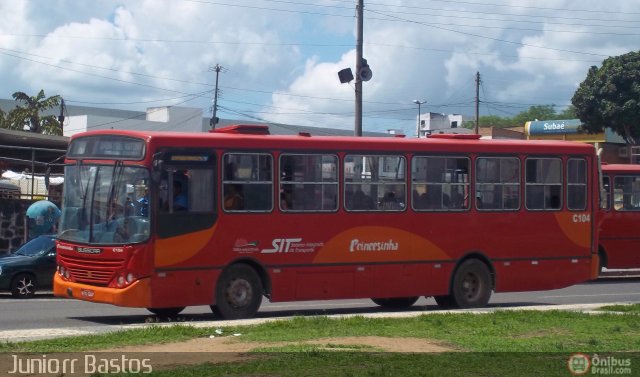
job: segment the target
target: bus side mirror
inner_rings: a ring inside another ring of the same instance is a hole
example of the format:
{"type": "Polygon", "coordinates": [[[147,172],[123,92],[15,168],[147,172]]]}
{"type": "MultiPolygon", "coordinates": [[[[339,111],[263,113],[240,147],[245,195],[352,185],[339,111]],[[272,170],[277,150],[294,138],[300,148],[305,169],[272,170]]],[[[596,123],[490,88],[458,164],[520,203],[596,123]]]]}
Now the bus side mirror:
{"type": "Polygon", "coordinates": [[[154,154],[153,158],[152,167],[151,177],[153,181],[157,183],[160,182],[164,165],[164,153],[160,152],[155,154],[154,154]]]}

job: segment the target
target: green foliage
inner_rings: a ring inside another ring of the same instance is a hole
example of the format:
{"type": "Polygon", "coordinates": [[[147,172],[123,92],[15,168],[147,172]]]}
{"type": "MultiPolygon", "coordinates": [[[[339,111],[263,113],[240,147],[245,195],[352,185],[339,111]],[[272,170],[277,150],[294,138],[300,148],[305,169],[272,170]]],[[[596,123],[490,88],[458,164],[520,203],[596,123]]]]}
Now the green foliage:
{"type": "Polygon", "coordinates": [[[24,105],[18,105],[7,114],[0,112],[0,127],[15,130],[23,130],[28,129],[32,132],[54,135],[62,135],[62,127],[54,115],[41,116],[42,112],[60,105],[61,97],[57,95],[49,97],[45,96],[44,90],[40,90],[36,96],[30,96],[23,92],[16,92],[11,96],[18,102],[22,102],[24,105]]]}
{"type": "Polygon", "coordinates": [[[582,82],[572,98],[572,102],[575,107],[578,118],[583,122],[586,130],[591,133],[602,132],[605,127],[610,128],[623,137],[628,144],[638,144],[640,140],[640,51],[605,59],[601,67],[592,66],[588,71],[586,79],[582,82]]]}
{"type": "MultiPolygon", "coordinates": [[[[492,127],[499,128],[518,127],[522,127],[526,122],[536,120],[576,119],[575,108],[572,106],[559,113],[555,112],[555,105],[535,105],[537,106],[532,106],[526,111],[521,112],[513,117],[504,117],[493,115],[481,116],[479,120],[479,128],[492,127]]],[[[467,121],[463,123],[462,127],[472,129],[476,126],[474,121],[467,121]]]]}
{"type": "Polygon", "coordinates": [[[578,117],[576,112],[576,108],[572,105],[571,104],[568,108],[558,114],[556,119],[577,119],[578,117]]]}
{"type": "Polygon", "coordinates": [[[545,120],[558,119],[553,105],[538,105],[536,106],[532,106],[526,111],[520,113],[513,118],[512,122],[519,126],[523,126],[528,121],[540,120],[539,121],[545,120]]]}

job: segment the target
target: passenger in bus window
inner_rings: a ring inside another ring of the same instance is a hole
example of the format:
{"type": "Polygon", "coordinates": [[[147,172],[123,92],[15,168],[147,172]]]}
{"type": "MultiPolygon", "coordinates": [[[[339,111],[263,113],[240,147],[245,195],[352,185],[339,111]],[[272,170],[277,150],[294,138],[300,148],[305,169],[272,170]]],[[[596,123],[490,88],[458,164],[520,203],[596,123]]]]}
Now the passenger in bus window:
{"type": "Polygon", "coordinates": [[[385,210],[397,210],[401,209],[401,205],[397,201],[395,193],[392,191],[388,191],[390,192],[386,192],[380,203],[380,209],[385,210]]]}
{"type": "Polygon", "coordinates": [[[148,217],[149,199],[148,192],[148,188],[144,188],[144,195],[137,200],[138,204],[138,215],[141,216],[148,217]]]}
{"type": "Polygon", "coordinates": [[[280,209],[284,211],[290,209],[290,206],[289,201],[290,203],[289,195],[288,195],[283,191],[281,191],[280,196],[280,209]]]}
{"type": "Polygon", "coordinates": [[[236,210],[243,209],[244,205],[243,204],[243,199],[236,184],[230,184],[225,186],[224,208],[227,210],[236,210]]]}
{"type": "Polygon", "coordinates": [[[174,181],[173,190],[173,211],[184,211],[188,209],[188,199],[185,193],[183,193],[182,187],[182,183],[178,181],[174,181]]]}
{"type": "Polygon", "coordinates": [[[351,202],[350,209],[357,210],[370,210],[375,209],[374,203],[370,196],[366,195],[362,190],[357,190],[353,195],[351,202]]]}

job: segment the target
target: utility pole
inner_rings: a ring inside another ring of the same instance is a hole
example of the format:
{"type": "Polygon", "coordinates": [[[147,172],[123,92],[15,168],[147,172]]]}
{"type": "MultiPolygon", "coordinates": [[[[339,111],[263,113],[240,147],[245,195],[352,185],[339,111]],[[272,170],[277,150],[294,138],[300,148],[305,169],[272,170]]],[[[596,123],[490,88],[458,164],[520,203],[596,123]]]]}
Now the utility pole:
{"type": "Polygon", "coordinates": [[[209,69],[212,70],[216,72],[215,86],[214,95],[214,100],[212,108],[212,117],[210,121],[210,125],[211,129],[215,129],[215,125],[219,122],[216,116],[217,111],[217,107],[218,89],[219,74],[223,67],[218,64],[216,64],[216,65],[213,69],[209,69]]]}
{"type": "Polygon", "coordinates": [[[479,93],[480,79],[480,75],[478,71],[476,74],[476,88],[475,109],[475,134],[479,134],[479,93]]]}
{"type": "Polygon", "coordinates": [[[360,73],[362,69],[363,57],[363,0],[358,0],[357,9],[357,35],[356,58],[355,92],[356,99],[355,108],[355,125],[354,136],[362,136],[362,87],[363,87],[360,73]]]}

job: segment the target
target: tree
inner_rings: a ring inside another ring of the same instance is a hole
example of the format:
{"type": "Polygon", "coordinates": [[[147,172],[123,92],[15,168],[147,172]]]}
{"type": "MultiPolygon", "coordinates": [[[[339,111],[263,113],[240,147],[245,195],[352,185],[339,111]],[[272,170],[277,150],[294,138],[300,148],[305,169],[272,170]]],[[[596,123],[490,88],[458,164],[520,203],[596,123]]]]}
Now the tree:
{"type": "Polygon", "coordinates": [[[23,102],[26,106],[18,106],[9,112],[9,116],[11,123],[9,128],[22,130],[26,127],[32,132],[54,135],[62,135],[62,128],[55,115],[40,116],[42,112],[60,105],[61,97],[58,95],[46,98],[44,91],[43,89],[35,96],[29,96],[23,92],[14,92],[13,97],[16,101],[23,102]]]}
{"type": "Polygon", "coordinates": [[[574,119],[578,118],[577,114],[576,113],[576,109],[573,105],[569,105],[565,110],[558,114],[557,119],[574,119]]]}
{"type": "Polygon", "coordinates": [[[584,129],[590,133],[604,132],[604,128],[610,128],[623,137],[627,144],[637,144],[640,140],[640,51],[605,59],[601,67],[592,66],[589,70],[586,78],[579,86],[572,99],[572,103],[575,107],[577,116],[583,123],[584,129]]]}
{"type": "Polygon", "coordinates": [[[554,105],[537,105],[535,106],[531,106],[527,111],[519,113],[513,118],[512,122],[517,125],[522,126],[528,121],[540,120],[538,121],[557,119],[557,115],[554,108],[554,105]]]}

